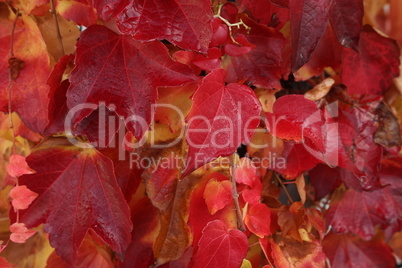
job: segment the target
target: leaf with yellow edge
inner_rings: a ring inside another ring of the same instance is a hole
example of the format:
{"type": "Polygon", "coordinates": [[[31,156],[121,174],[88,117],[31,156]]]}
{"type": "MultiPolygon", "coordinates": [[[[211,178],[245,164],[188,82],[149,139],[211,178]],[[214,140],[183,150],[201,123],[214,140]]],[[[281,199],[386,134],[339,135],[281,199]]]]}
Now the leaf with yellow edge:
{"type": "Polygon", "coordinates": [[[49,235],[50,243],[56,250],[57,254],[73,266],[77,256],[77,252],[88,230],[91,229],[105,241],[113,250],[122,255],[130,242],[132,225],[129,208],[117,183],[114,173],[112,161],[91,147],[85,148],[80,148],[71,144],[64,138],[54,138],[46,140],[34,149],[27,159],[28,165],[36,170],[35,174],[23,176],[19,178],[20,185],[25,185],[31,190],[37,193],[37,197],[27,210],[20,211],[20,219],[29,229],[45,222],[44,229],[49,235]]]}

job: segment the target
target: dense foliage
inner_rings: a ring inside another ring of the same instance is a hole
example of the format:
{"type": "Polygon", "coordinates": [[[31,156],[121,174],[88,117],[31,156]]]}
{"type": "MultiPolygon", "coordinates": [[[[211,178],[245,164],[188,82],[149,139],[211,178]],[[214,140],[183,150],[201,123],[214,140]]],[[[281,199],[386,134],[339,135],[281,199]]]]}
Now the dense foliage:
{"type": "Polygon", "coordinates": [[[220,267],[395,267],[396,259],[402,257],[402,166],[400,121],[402,117],[402,83],[399,79],[402,24],[399,16],[402,6],[397,0],[149,0],[0,0],[0,150],[2,154],[0,165],[0,220],[0,267],[220,267]]]}

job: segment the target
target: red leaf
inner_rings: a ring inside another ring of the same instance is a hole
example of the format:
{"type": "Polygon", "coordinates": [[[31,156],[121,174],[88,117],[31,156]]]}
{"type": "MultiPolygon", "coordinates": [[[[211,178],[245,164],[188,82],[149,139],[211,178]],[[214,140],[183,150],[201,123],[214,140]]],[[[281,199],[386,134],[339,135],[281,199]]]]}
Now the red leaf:
{"type": "Polygon", "coordinates": [[[126,130],[124,126],[124,122],[113,112],[108,109],[102,104],[88,116],[83,119],[72,133],[77,136],[81,135],[85,135],[90,143],[95,147],[100,148],[105,148],[110,146],[114,146],[113,142],[116,142],[116,134],[119,130],[123,131],[126,130]]]}
{"type": "Polygon", "coordinates": [[[63,17],[68,20],[73,20],[76,24],[81,25],[88,27],[89,25],[96,24],[97,20],[96,10],[91,6],[86,4],[85,2],[75,1],[56,1],[56,11],[63,17]]]}
{"type": "MultiPolygon", "coordinates": [[[[33,19],[23,14],[17,21],[14,34],[14,44],[13,49],[15,58],[23,62],[23,69],[18,69],[19,73],[12,73],[17,76],[12,88],[12,111],[17,112],[21,119],[31,130],[41,133],[44,129],[47,123],[48,87],[46,84],[46,80],[50,72],[48,51],[42,37],[41,33],[33,19]]],[[[11,31],[15,17],[11,10],[6,10],[10,15],[1,17],[0,22],[2,26],[0,30],[1,43],[0,47],[0,79],[2,82],[0,86],[0,111],[8,113],[8,91],[9,71],[7,67],[9,58],[11,37],[11,31]]]]}
{"type": "Polygon", "coordinates": [[[351,234],[342,234],[338,235],[330,232],[324,239],[322,243],[325,253],[331,264],[331,267],[338,267],[353,268],[357,265],[361,267],[378,267],[391,268],[395,267],[395,260],[389,247],[384,241],[377,239],[370,241],[364,241],[351,234]]]}
{"type": "MultiPolygon", "coordinates": [[[[241,19],[251,28],[249,33],[241,32],[248,43],[254,44],[255,48],[250,51],[250,45],[245,46],[245,41],[241,42],[243,46],[239,47],[246,50],[242,51],[242,55],[231,54],[235,56],[230,57],[226,67],[228,74],[226,81],[230,82],[234,82],[245,79],[251,82],[253,85],[266,88],[281,88],[280,80],[282,76],[281,64],[283,60],[282,55],[282,48],[286,45],[287,41],[278,30],[256,23],[244,15],[241,19]]],[[[229,44],[224,48],[229,55],[228,46],[234,44],[229,44]]],[[[242,38],[240,34],[236,40],[242,38]]]]}
{"type": "Polygon", "coordinates": [[[241,158],[237,167],[235,171],[235,178],[237,183],[246,185],[246,187],[239,192],[242,196],[245,201],[251,204],[255,204],[260,202],[261,196],[262,185],[261,180],[259,176],[257,176],[257,172],[256,168],[250,159],[246,157],[241,158]]]}
{"type": "MultiPolygon", "coordinates": [[[[330,208],[326,215],[327,221],[336,232],[345,232],[350,231],[358,235],[364,239],[369,239],[374,237],[376,225],[384,228],[388,239],[402,227],[402,204],[401,206],[402,196],[400,190],[402,186],[401,179],[402,169],[400,165],[395,165],[395,161],[383,161],[384,168],[381,178],[381,184],[388,186],[369,192],[359,192],[353,189],[349,189],[341,196],[338,194],[332,199],[330,208]]],[[[400,161],[400,157],[396,161],[400,161]]]]}
{"type": "MultiPolygon", "coordinates": [[[[362,188],[367,190],[378,186],[378,174],[379,164],[382,158],[382,147],[374,143],[374,135],[377,129],[376,123],[374,120],[374,115],[369,112],[369,107],[363,106],[360,108],[352,107],[346,108],[339,106],[336,118],[327,119],[327,143],[324,162],[341,167],[354,174],[359,179],[359,183],[362,188]],[[331,123],[331,120],[334,120],[335,124],[331,123]]],[[[376,106],[376,101],[370,104],[376,106]]]]}
{"type": "Polygon", "coordinates": [[[206,76],[194,94],[192,107],[186,119],[189,124],[186,135],[186,140],[189,147],[185,170],[181,176],[184,176],[201,166],[215,159],[220,156],[227,156],[233,153],[242,142],[248,142],[259,123],[259,117],[261,110],[261,106],[253,91],[247,86],[233,83],[225,86],[224,79],[226,72],[221,69],[216,69],[206,76]]]}
{"type": "Polygon", "coordinates": [[[106,21],[112,20],[114,18],[131,2],[128,0],[98,0],[96,1],[91,1],[94,7],[96,8],[98,16],[102,19],[106,21]]]}
{"type": "Polygon", "coordinates": [[[29,228],[45,223],[44,229],[49,235],[50,243],[56,250],[57,254],[70,264],[75,263],[77,252],[86,233],[91,227],[117,254],[122,254],[130,242],[130,233],[132,226],[128,207],[114,175],[112,162],[92,148],[81,149],[70,144],[66,139],[49,139],[34,149],[27,159],[29,164],[36,169],[37,173],[20,177],[20,182],[39,195],[27,210],[20,211],[20,218],[29,228]]]}
{"type": "Polygon", "coordinates": [[[226,42],[226,41],[229,37],[229,30],[227,25],[223,23],[221,19],[219,18],[214,18],[211,20],[212,32],[213,32],[211,40],[209,47],[218,47],[226,42]]]}
{"type": "Polygon", "coordinates": [[[351,49],[345,48],[342,60],[342,69],[341,74],[342,82],[348,86],[348,94],[373,94],[382,95],[391,85],[394,77],[399,76],[399,63],[400,49],[395,41],[380,35],[370,26],[365,26],[361,34],[359,43],[358,52],[351,49]]]}
{"type": "Polygon", "coordinates": [[[329,14],[330,0],[290,0],[289,3],[292,46],[292,71],[295,72],[309,60],[312,53],[318,45],[325,31],[329,14]]]}
{"type": "Polygon", "coordinates": [[[133,224],[135,227],[132,232],[132,241],[125,253],[124,262],[119,267],[125,268],[140,267],[150,267],[154,262],[154,256],[152,248],[152,245],[158,235],[159,227],[159,214],[157,209],[153,206],[148,198],[145,197],[138,201],[132,210],[132,214],[133,224]]]}
{"type": "MultiPolygon", "coordinates": [[[[115,267],[112,262],[109,253],[104,249],[96,245],[95,242],[87,238],[85,238],[80,248],[77,257],[76,267],[94,267],[111,268],[115,267]]],[[[59,268],[71,268],[71,265],[65,262],[57,255],[54,250],[47,260],[46,267],[59,268]]]]}
{"type": "Polygon", "coordinates": [[[208,0],[148,0],[142,1],[132,0],[128,6],[117,16],[117,26],[122,33],[132,35],[138,40],[151,40],[156,39],[160,40],[165,39],[178,46],[185,49],[195,50],[201,52],[206,52],[212,36],[212,28],[210,24],[212,17],[211,2],[208,0]]]}
{"type": "Polygon", "coordinates": [[[339,173],[338,169],[332,168],[325,164],[318,164],[316,167],[309,171],[310,183],[314,187],[315,191],[315,196],[316,200],[320,200],[328,194],[332,193],[341,183],[339,179],[339,173]]]}
{"type": "Polygon", "coordinates": [[[24,223],[15,223],[10,226],[11,235],[10,236],[10,240],[14,242],[15,243],[25,243],[27,239],[28,239],[36,233],[36,230],[29,230],[26,228],[24,223]]]}
{"type": "Polygon", "coordinates": [[[341,59],[344,47],[337,42],[337,38],[334,33],[330,25],[328,25],[325,32],[320,41],[317,47],[311,55],[310,60],[305,64],[296,72],[294,74],[296,81],[302,80],[304,81],[309,79],[314,76],[318,76],[322,74],[322,73],[326,67],[331,67],[335,71],[339,71],[341,64],[341,59]]]}
{"type": "Polygon", "coordinates": [[[322,152],[325,152],[322,129],[325,122],[322,112],[318,108],[316,103],[306,98],[302,95],[285,95],[277,100],[274,104],[273,109],[273,113],[266,113],[266,125],[271,134],[277,137],[288,141],[303,142],[308,139],[313,142],[314,148],[322,152]]]}
{"type": "Polygon", "coordinates": [[[10,190],[10,196],[12,200],[12,205],[16,210],[20,210],[27,209],[29,206],[38,195],[30,190],[24,185],[20,186],[16,186],[10,190]]]}
{"type": "Polygon", "coordinates": [[[322,163],[322,160],[311,154],[306,148],[310,148],[313,146],[310,144],[297,144],[293,142],[284,142],[284,149],[280,155],[274,155],[273,160],[271,163],[272,169],[282,174],[285,178],[289,179],[293,179],[300,175],[301,173],[310,169],[316,166],[317,164],[322,163]]]}
{"type": "Polygon", "coordinates": [[[188,225],[191,226],[192,231],[193,235],[193,251],[195,255],[198,249],[198,243],[202,235],[202,231],[209,221],[218,220],[224,221],[226,225],[232,228],[236,228],[236,217],[232,206],[227,206],[221,210],[218,211],[213,215],[210,213],[203,197],[207,183],[212,179],[219,181],[226,181],[229,179],[220,173],[212,172],[213,173],[208,173],[202,177],[201,181],[198,184],[191,196],[190,203],[190,212],[188,220],[188,225]]]}
{"type": "Polygon", "coordinates": [[[131,202],[130,201],[133,195],[137,190],[139,186],[142,179],[141,176],[143,170],[135,165],[131,161],[133,157],[130,158],[130,153],[126,151],[123,152],[122,146],[116,145],[115,147],[111,146],[108,148],[100,150],[101,153],[110,159],[113,163],[115,176],[118,184],[121,189],[124,196],[127,202],[131,202]]]}
{"type": "Polygon", "coordinates": [[[29,167],[26,161],[25,157],[24,157],[20,155],[14,154],[10,156],[9,163],[7,167],[7,171],[10,176],[16,178],[21,176],[25,174],[31,174],[35,173],[35,171],[29,167]]]}
{"type": "Polygon", "coordinates": [[[252,162],[249,158],[245,157],[244,157],[242,158],[241,158],[235,170],[235,175],[236,183],[241,183],[249,186],[252,187],[254,186],[256,180],[258,180],[258,177],[256,177],[256,169],[252,162]]]}
{"type": "Polygon", "coordinates": [[[333,29],[338,40],[340,44],[351,49],[358,50],[358,46],[363,17],[364,12],[363,1],[359,0],[335,0],[337,1],[332,1],[329,13],[329,18],[333,29]]]}
{"type": "Polygon", "coordinates": [[[215,179],[211,179],[207,184],[205,188],[204,195],[203,195],[209,210],[212,216],[218,211],[222,209],[226,206],[232,203],[233,198],[232,197],[232,184],[229,180],[219,181],[215,179]]]}
{"type": "Polygon", "coordinates": [[[250,206],[245,217],[245,223],[248,229],[259,237],[262,238],[267,235],[271,234],[270,228],[271,216],[271,212],[269,208],[264,204],[255,204],[250,206]]]}
{"type": "Polygon", "coordinates": [[[7,261],[4,257],[0,257],[0,267],[5,268],[12,268],[16,266],[12,264],[7,261]]]}
{"type": "Polygon", "coordinates": [[[272,3],[274,1],[266,0],[239,0],[239,13],[245,12],[251,16],[255,21],[261,24],[269,25],[270,27],[274,27],[279,29],[283,27],[285,23],[289,20],[289,10],[278,6],[272,3]]]}
{"type": "Polygon", "coordinates": [[[68,65],[73,61],[75,55],[71,54],[69,55],[65,55],[61,57],[54,67],[47,81],[50,88],[49,95],[49,102],[48,117],[49,121],[47,125],[45,130],[45,134],[49,134],[66,131],[64,126],[65,120],[68,110],[66,103],[67,98],[66,97],[67,90],[71,83],[67,80],[63,80],[63,75],[64,75],[68,65]]]}
{"type": "Polygon", "coordinates": [[[195,263],[194,268],[204,268],[208,267],[213,268],[223,268],[240,267],[243,260],[246,256],[248,248],[248,241],[246,235],[242,232],[238,230],[229,230],[225,223],[219,220],[215,220],[208,223],[204,229],[203,234],[199,242],[199,249],[194,260],[195,263]]]}
{"type": "MultiPolygon", "coordinates": [[[[103,26],[97,25],[90,27],[83,32],[77,44],[76,60],[75,61],[76,67],[72,72],[70,78],[71,85],[67,93],[67,105],[71,109],[80,104],[93,103],[97,106],[103,101],[107,107],[115,109],[116,114],[125,118],[127,127],[138,139],[142,137],[153,117],[152,105],[157,99],[157,86],[170,86],[179,85],[195,79],[190,68],[182,64],[173,62],[169,56],[166,47],[160,42],[141,43],[128,36],[121,36],[103,26]]],[[[87,105],[84,109],[79,110],[74,117],[74,126],[96,108],[87,105]]]]}

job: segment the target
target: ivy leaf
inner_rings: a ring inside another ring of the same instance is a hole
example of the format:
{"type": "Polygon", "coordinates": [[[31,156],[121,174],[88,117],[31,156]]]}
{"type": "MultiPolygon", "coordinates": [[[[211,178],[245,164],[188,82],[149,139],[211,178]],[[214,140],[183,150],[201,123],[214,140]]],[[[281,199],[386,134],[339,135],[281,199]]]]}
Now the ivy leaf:
{"type": "MultiPolygon", "coordinates": [[[[131,37],[119,35],[103,26],[91,26],[82,33],[78,42],[75,62],[76,66],[71,73],[70,80],[71,84],[67,93],[67,106],[71,109],[80,104],[91,103],[98,105],[102,102],[109,108],[114,108],[116,113],[125,118],[127,127],[134,135],[138,139],[142,137],[152,119],[154,112],[151,105],[156,103],[158,86],[177,86],[195,79],[194,75],[189,67],[182,64],[173,62],[169,56],[166,47],[158,41],[143,43],[135,40],[131,37]]],[[[89,115],[94,108],[85,108],[77,112],[74,118],[74,126],[84,118],[89,115]]]]}
{"type": "Polygon", "coordinates": [[[225,86],[224,80],[226,72],[222,69],[215,69],[203,79],[201,84],[194,94],[192,107],[186,119],[189,124],[186,135],[186,140],[189,147],[186,163],[186,167],[182,175],[183,177],[199,167],[215,159],[220,156],[227,156],[235,152],[241,142],[248,142],[259,123],[259,117],[261,110],[261,105],[252,90],[247,86],[233,83],[225,86]]]}
{"type": "Polygon", "coordinates": [[[56,250],[57,254],[72,266],[76,259],[78,250],[87,232],[90,228],[115,250],[121,256],[130,242],[132,225],[128,206],[116,181],[111,160],[105,157],[92,148],[83,149],[74,146],[63,138],[46,140],[27,157],[27,162],[38,172],[32,175],[26,175],[19,178],[19,182],[38,194],[38,196],[27,210],[20,211],[20,220],[30,228],[45,223],[44,229],[49,235],[50,243],[56,250]]]}
{"type": "MultiPolygon", "coordinates": [[[[105,249],[99,246],[87,236],[82,243],[79,250],[77,257],[76,267],[94,267],[113,268],[114,266],[108,253],[105,249]]],[[[54,250],[47,260],[47,267],[62,268],[70,268],[71,266],[58,256],[54,250]]]]}
{"type": "Polygon", "coordinates": [[[229,228],[236,228],[236,215],[233,206],[227,206],[212,215],[209,210],[204,198],[205,189],[207,184],[210,180],[215,180],[220,182],[225,181],[229,181],[227,177],[220,173],[214,172],[204,174],[200,181],[199,181],[192,194],[190,200],[190,212],[188,220],[188,225],[191,226],[192,231],[193,235],[193,253],[194,257],[198,249],[199,241],[202,235],[202,231],[209,222],[216,220],[220,220],[224,222],[229,228]]]}
{"type": "Polygon", "coordinates": [[[330,0],[290,0],[289,3],[292,46],[292,71],[295,72],[309,60],[312,53],[317,47],[325,31],[329,15],[330,0]]]}
{"type": "Polygon", "coordinates": [[[325,267],[325,261],[326,257],[323,251],[322,247],[318,241],[308,242],[300,242],[292,239],[279,236],[274,239],[270,239],[271,248],[272,252],[272,256],[274,260],[275,267],[281,268],[296,267],[325,267]]]}
{"type": "Polygon", "coordinates": [[[86,2],[72,1],[58,1],[55,6],[56,12],[67,20],[73,21],[78,25],[82,25],[88,27],[89,25],[96,24],[97,20],[96,10],[92,6],[85,3],[86,2]]]}
{"type": "Polygon", "coordinates": [[[25,243],[27,239],[34,235],[36,232],[36,230],[28,230],[25,225],[24,223],[13,223],[10,227],[10,233],[11,231],[10,240],[13,241],[15,243],[25,243]]]}
{"type": "Polygon", "coordinates": [[[45,130],[45,134],[49,134],[54,133],[65,131],[64,126],[66,116],[68,112],[66,101],[66,96],[67,90],[70,85],[68,79],[63,80],[63,75],[64,75],[69,64],[72,64],[75,55],[71,54],[62,56],[56,64],[53,69],[47,80],[50,89],[49,94],[48,121],[49,120],[45,130]]]}
{"type": "Polygon", "coordinates": [[[232,203],[232,184],[229,180],[219,181],[215,179],[211,179],[207,184],[205,188],[204,194],[204,198],[210,212],[212,216],[218,211],[222,209],[226,206],[232,203]]]}
{"type": "Polygon", "coordinates": [[[212,12],[210,0],[148,0],[142,1],[132,0],[116,18],[117,26],[122,33],[133,35],[136,40],[151,40],[156,39],[160,40],[165,39],[178,46],[185,49],[195,50],[201,52],[206,52],[212,36],[212,28],[210,24],[212,17],[212,12]]]}
{"type": "Polygon", "coordinates": [[[329,13],[329,17],[332,27],[337,38],[339,43],[344,46],[353,49],[357,51],[360,36],[360,32],[362,27],[362,23],[364,12],[363,1],[359,0],[336,0],[331,2],[331,5],[329,13]]]}
{"type": "Polygon", "coordinates": [[[400,54],[400,50],[397,44],[394,40],[384,37],[377,33],[372,27],[367,25],[363,27],[357,52],[346,47],[342,59],[342,69],[341,74],[342,82],[347,85],[349,94],[371,94],[382,95],[391,85],[394,77],[399,76],[399,66],[400,62],[399,58],[400,54]]]}
{"type": "Polygon", "coordinates": [[[322,243],[324,251],[330,262],[332,267],[342,267],[353,268],[357,262],[362,267],[378,267],[391,268],[395,267],[395,259],[390,248],[382,239],[376,238],[370,241],[365,241],[351,234],[335,234],[331,232],[324,239],[322,243]]]}
{"type": "Polygon", "coordinates": [[[12,205],[15,209],[19,210],[23,209],[27,209],[28,207],[38,195],[30,190],[24,185],[20,186],[16,186],[12,188],[9,195],[12,200],[12,205]]]}
{"type": "MultiPolygon", "coordinates": [[[[253,85],[266,88],[281,88],[280,81],[282,75],[281,64],[283,60],[282,53],[282,49],[288,42],[278,30],[261,24],[257,24],[246,16],[242,16],[241,19],[247,26],[251,28],[249,32],[244,32],[240,31],[237,40],[240,41],[239,38],[244,39],[241,43],[244,44],[240,49],[247,48],[246,53],[241,53],[241,55],[231,55],[231,57],[227,58],[226,67],[228,74],[226,81],[233,82],[244,79],[250,81],[253,85]],[[246,42],[256,47],[251,50],[245,44],[246,42]]],[[[225,46],[226,53],[229,54],[229,48],[234,44],[229,44],[225,46]]],[[[235,48],[239,49],[237,44],[235,48]]]]}
{"type": "Polygon", "coordinates": [[[9,163],[7,167],[7,171],[10,176],[16,178],[21,176],[25,174],[31,174],[35,173],[35,171],[29,167],[26,161],[26,158],[20,155],[14,154],[9,158],[9,163]]]}
{"type": "Polygon", "coordinates": [[[331,206],[326,215],[326,220],[332,227],[334,231],[343,233],[349,231],[354,233],[367,240],[373,238],[376,226],[384,227],[387,238],[390,238],[394,232],[398,231],[402,226],[402,204],[401,206],[402,196],[400,190],[402,186],[400,174],[402,170],[400,163],[401,157],[393,159],[387,159],[382,162],[383,167],[380,174],[381,182],[385,187],[369,192],[365,191],[359,192],[353,189],[349,189],[344,193],[339,192],[331,199],[331,206]]]}
{"type": "Polygon", "coordinates": [[[209,267],[214,268],[218,268],[240,267],[242,261],[246,256],[248,248],[248,243],[246,235],[242,232],[238,230],[229,230],[225,223],[219,220],[215,220],[208,223],[204,229],[203,234],[199,242],[199,248],[194,260],[194,268],[204,268],[209,267]]]}
{"type": "Polygon", "coordinates": [[[262,238],[267,235],[271,234],[270,228],[271,216],[271,212],[269,208],[264,204],[259,203],[261,204],[254,204],[250,206],[248,210],[244,220],[247,227],[251,232],[255,234],[259,237],[262,238]]]}
{"type": "Polygon", "coordinates": [[[279,138],[289,141],[294,141],[298,143],[303,142],[308,139],[314,143],[314,148],[322,152],[326,151],[324,147],[325,142],[323,138],[322,128],[325,122],[322,112],[318,108],[316,103],[306,98],[302,95],[287,95],[278,99],[274,104],[273,109],[273,113],[266,113],[266,125],[271,134],[279,138]]]}
{"type": "MultiPolygon", "coordinates": [[[[14,35],[14,54],[16,58],[24,62],[23,68],[20,71],[18,76],[12,86],[12,110],[18,113],[23,122],[33,131],[41,133],[44,129],[47,123],[47,108],[49,100],[48,95],[49,90],[46,84],[46,80],[50,73],[49,58],[45,42],[44,42],[39,29],[33,19],[23,13],[16,25],[14,35]]],[[[10,13],[10,18],[4,16],[0,18],[0,36],[2,40],[0,47],[0,80],[3,81],[0,85],[0,111],[8,113],[8,89],[9,71],[7,67],[10,54],[11,31],[15,17],[11,10],[5,11],[10,13]]]]}
{"type": "Polygon", "coordinates": [[[152,248],[152,245],[158,235],[159,227],[159,211],[155,208],[147,197],[144,197],[138,201],[132,209],[132,214],[133,224],[135,227],[132,232],[132,241],[126,251],[124,262],[119,267],[125,268],[136,267],[150,267],[154,262],[154,256],[152,248]]]}

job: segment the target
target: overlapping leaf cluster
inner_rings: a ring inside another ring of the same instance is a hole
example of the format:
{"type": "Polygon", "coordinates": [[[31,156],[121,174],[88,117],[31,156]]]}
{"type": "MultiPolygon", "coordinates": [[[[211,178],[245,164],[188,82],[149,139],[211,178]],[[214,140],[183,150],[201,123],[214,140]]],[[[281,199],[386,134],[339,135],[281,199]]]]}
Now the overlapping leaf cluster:
{"type": "MultiPolygon", "coordinates": [[[[324,267],[329,260],[332,267],[395,267],[394,254],[400,254],[402,222],[402,167],[400,121],[402,117],[401,93],[398,89],[400,46],[390,36],[401,42],[394,13],[388,16],[374,0],[249,0],[226,1],[194,0],[126,0],[98,1],[36,0],[32,1],[0,1],[0,136],[4,162],[0,167],[3,189],[0,194],[0,214],[11,221],[2,235],[2,240],[12,239],[0,251],[12,264],[25,265],[37,263],[51,267],[147,267],[154,265],[167,267],[324,267]],[[236,151],[242,143],[246,154],[236,151]],[[12,242],[23,243],[28,250],[12,242]],[[15,124],[10,130],[9,119],[15,124]]],[[[2,256],[0,266],[13,267],[2,256]]],[[[396,9],[402,9],[395,3],[386,3],[396,9]]]]}

